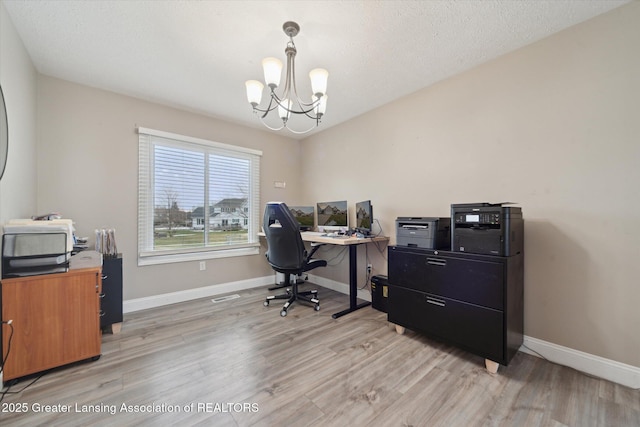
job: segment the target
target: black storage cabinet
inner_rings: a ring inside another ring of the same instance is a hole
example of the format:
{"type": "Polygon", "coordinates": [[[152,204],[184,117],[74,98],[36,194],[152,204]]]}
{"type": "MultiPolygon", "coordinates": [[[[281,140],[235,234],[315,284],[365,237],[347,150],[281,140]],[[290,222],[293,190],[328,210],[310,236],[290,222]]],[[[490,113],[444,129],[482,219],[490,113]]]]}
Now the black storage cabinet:
{"type": "Polygon", "coordinates": [[[503,365],[507,366],[523,342],[523,254],[507,257],[394,246],[389,247],[388,267],[389,296],[388,301],[388,320],[397,325],[421,332],[503,365]]]}
{"type": "Polygon", "coordinates": [[[123,320],[123,285],[122,262],[122,254],[115,256],[103,256],[102,275],[103,273],[102,283],[101,316],[100,325],[102,329],[109,328],[115,324],[121,324],[123,320]]]}

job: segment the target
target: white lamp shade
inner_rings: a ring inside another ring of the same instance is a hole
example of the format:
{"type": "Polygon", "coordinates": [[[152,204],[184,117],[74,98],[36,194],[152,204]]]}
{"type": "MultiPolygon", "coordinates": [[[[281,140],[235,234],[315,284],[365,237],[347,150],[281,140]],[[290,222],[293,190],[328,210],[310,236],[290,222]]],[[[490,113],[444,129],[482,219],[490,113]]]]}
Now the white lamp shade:
{"type": "Polygon", "coordinates": [[[328,71],[321,68],[317,68],[310,71],[309,76],[311,80],[312,91],[315,95],[319,97],[325,94],[327,90],[328,71]]]}
{"type": "Polygon", "coordinates": [[[249,80],[245,82],[247,94],[248,101],[251,105],[256,106],[260,104],[262,96],[262,93],[264,86],[262,83],[256,80],[249,80]]]}
{"type": "Polygon", "coordinates": [[[279,59],[271,57],[263,59],[262,64],[264,72],[265,82],[269,87],[274,88],[279,87],[282,68],[282,63],[279,59]]]}
{"type": "Polygon", "coordinates": [[[290,115],[290,110],[292,106],[292,101],[288,99],[284,99],[281,103],[283,105],[278,105],[278,111],[279,117],[283,120],[288,120],[288,119],[290,115]]]}

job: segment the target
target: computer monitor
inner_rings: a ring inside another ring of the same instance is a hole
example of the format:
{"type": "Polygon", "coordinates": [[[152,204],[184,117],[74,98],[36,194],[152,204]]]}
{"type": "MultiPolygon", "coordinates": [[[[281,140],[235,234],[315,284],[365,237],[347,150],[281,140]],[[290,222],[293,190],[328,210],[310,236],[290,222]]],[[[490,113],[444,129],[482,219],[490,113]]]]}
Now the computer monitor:
{"type": "Polygon", "coordinates": [[[311,231],[314,227],[314,206],[290,206],[289,208],[291,212],[300,225],[300,231],[311,231]]]}
{"type": "Polygon", "coordinates": [[[344,231],[348,231],[347,201],[335,201],[331,202],[317,202],[317,215],[318,221],[317,225],[320,230],[344,231]]]}
{"type": "Polygon", "coordinates": [[[369,200],[356,203],[356,231],[366,235],[370,235],[372,231],[373,214],[373,210],[372,205],[370,200],[369,200]]]}

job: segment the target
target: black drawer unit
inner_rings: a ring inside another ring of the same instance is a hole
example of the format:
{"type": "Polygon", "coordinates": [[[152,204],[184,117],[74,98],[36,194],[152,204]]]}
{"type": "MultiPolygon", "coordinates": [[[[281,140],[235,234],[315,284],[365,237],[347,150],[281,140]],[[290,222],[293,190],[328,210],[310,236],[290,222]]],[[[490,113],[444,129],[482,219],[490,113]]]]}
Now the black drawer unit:
{"type": "Polygon", "coordinates": [[[424,333],[464,349],[499,364],[507,365],[518,350],[523,341],[523,254],[508,257],[393,246],[389,248],[388,267],[389,296],[388,301],[388,320],[394,324],[424,333]]]}
{"type": "Polygon", "coordinates": [[[102,284],[101,315],[100,325],[102,329],[107,328],[111,328],[114,333],[118,332],[123,321],[123,285],[122,262],[122,255],[119,253],[117,257],[104,255],[102,270],[103,277],[102,284]]]}
{"type": "Polygon", "coordinates": [[[413,330],[422,331],[442,340],[447,341],[495,361],[502,360],[504,346],[502,341],[503,319],[502,312],[459,301],[399,287],[390,290],[393,302],[388,311],[389,320],[413,330]]]}
{"type": "Polygon", "coordinates": [[[504,266],[500,259],[492,260],[465,259],[454,256],[447,256],[442,254],[458,255],[451,252],[424,250],[414,252],[405,250],[398,246],[391,251],[388,266],[389,282],[393,285],[430,293],[497,309],[503,309],[503,282],[504,266]]]}

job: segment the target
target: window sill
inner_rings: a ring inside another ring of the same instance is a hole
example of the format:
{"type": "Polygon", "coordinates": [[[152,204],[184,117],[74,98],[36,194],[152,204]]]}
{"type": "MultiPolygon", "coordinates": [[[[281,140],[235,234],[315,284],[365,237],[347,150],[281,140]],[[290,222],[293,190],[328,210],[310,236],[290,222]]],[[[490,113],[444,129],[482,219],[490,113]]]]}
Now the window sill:
{"type": "Polygon", "coordinates": [[[144,256],[138,256],[138,266],[144,266],[162,264],[183,262],[232,257],[258,255],[259,253],[259,247],[250,247],[233,249],[209,251],[196,252],[176,254],[154,255],[144,256]]]}

